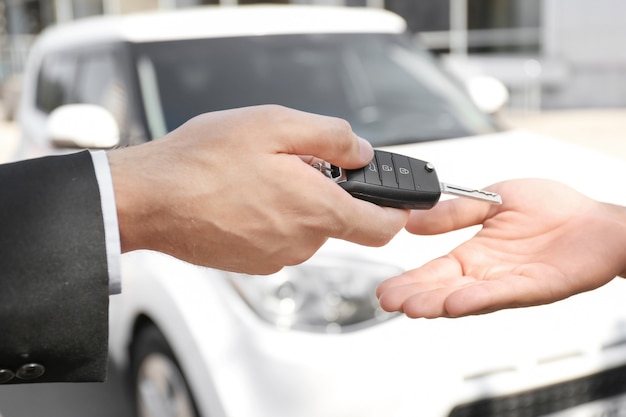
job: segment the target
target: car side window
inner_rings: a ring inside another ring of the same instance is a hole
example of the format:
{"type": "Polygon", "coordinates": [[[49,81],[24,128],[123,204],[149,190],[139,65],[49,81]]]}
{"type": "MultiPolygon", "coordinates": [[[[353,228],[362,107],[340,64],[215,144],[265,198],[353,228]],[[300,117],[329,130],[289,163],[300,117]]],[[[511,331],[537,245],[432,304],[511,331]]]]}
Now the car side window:
{"type": "Polygon", "coordinates": [[[44,59],[40,70],[36,95],[36,104],[37,108],[47,113],[51,112],[58,107],[72,102],[72,91],[75,79],[76,69],[76,61],[75,57],[60,55],[51,55],[44,59]]]}
{"type": "Polygon", "coordinates": [[[116,62],[114,53],[98,51],[97,53],[89,53],[81,55],[79,62],[75,84],[74,99],[76,103],[94,104],[105,108],[111,113],[117,122],[122,136],[125,136],[128,129],[128,104],[127,89],[116,62]]]}

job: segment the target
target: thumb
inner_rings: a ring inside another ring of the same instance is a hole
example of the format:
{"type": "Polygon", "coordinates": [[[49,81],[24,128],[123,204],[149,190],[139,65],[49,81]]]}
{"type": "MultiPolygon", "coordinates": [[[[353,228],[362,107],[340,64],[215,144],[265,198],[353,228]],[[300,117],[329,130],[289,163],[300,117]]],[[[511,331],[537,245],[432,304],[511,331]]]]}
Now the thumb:
{"type": "Polygon", "coordinates": [[[368,141],[357,136],[353,131],[349,123],[343,119],[292,110],[291,114],[288,119],[290,136],[281,141],[278,145],[278,152],[300,155],[308,155],[322,159],[334,165],[350,169],[359,168],[366,165],[372,160],[374,153],[372,146],[368,141]]]}

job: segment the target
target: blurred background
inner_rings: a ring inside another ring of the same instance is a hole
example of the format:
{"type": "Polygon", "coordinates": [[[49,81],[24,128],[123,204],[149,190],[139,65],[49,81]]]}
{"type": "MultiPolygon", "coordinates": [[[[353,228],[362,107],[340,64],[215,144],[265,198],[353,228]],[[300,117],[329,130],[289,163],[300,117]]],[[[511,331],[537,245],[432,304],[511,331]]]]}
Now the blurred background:
{"type": "MultiPolygon", "coordinates": [[[[241,0],[0,0],[0,162],[4,162],[18,145],[19,133],[14,120],[21,89],[21,76],[30,46],[39,33],[49,26],[94,15],[123,14],[147,10],[165,10],[207,4],[233,6],[257,3],[311,4],[359,7],[385,8],[402,15],[415,39],[435,54],[451,72],[463,80],[484,75],[501,80],[509,91],[509,100],[498,115],[505,125],[565,139],[626,159],[626,49],[622,46],[626,37],[626,2],[619,0],[416,0],[300,0],[265,2],[241,0]]],[[[112,368],[108,382],[104,386],[89,384],[61,384],[54,386],[4,387],[0,392],[0,412],[2,417],[43,415],[50,416],[132,416],[131,405],[122,379],[112,368]]]]}
{"type": "Polygon", "coordinates": [[[101,14],[123,14],[146,10],[182,8],[204,4],[237,5],[264,3],[314,4],[384,8],[394,11],[404,17],[416,39],[440,57],[448,68],[462,78],[480,75],[489,75],[501,80],[509,90],[510,98],[500,115],[508,125],[577,141],[625,157],[626,105],[626,50],[622,47],[626,29],[622,22],[626,14],[626,3],[619,0],[601,0],[590,2],[582,0],[292,0],[265,2],[246,0],[0,0],[0,96],[4,123],[0,128],[2,159],[6,153],[5,148],[15,146],[16,131],[12,123],[19,98],[21,74],[30,45],[39,32],[50,25],[101,14]]]}

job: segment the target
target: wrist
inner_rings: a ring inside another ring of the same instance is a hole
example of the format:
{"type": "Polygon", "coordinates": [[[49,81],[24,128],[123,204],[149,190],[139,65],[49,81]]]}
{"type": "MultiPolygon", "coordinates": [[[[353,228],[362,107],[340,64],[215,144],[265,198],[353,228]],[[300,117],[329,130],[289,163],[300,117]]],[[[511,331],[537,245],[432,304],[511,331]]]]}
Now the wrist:
{"type": "Polygon", "coordinates": [[[620,268],[618,274],[619,277],[626,278],[626,207],[618,205],[606,203],[610,218],[612,221],[614,229],[613,230],[616,236],[615,247],[616,255],[618,258],[618,264],[620,268]]]}
{"type": "Polygon", "coordinates": [[[142,174],[133,170],[137,163],[133,157],[134,149],[125,148],[107,152],[115,197],[121,248],[122,253],[128,252],[139,249],[145,249],[142,227],[145,223],[147,215],[146,209],[149,205],[147,199],[151,196],[139,186],[139,182],[135,180],[137,175],[142,174]]]}

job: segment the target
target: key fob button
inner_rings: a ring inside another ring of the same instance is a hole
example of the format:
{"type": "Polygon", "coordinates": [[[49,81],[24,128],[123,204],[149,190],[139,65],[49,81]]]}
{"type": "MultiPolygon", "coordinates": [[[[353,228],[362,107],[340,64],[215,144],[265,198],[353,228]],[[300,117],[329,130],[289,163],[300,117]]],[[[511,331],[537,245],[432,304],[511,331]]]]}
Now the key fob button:
{"type": "Polygon", "coordinates": [[[394,154],[393,153],[392,157],[396,170],[396,174],[398,182],[399,188],[402,189],[415,190],[411,166],[408,157],[402,155],[394,154]]]}
{"type": "Polygon", "coordinates": [[[388,187],[398,188],[398,184],[396,178],[395,169],[392,158],[391,154],[386,152],[380,152],[380,151],[376,153],[376,157],[380,174],[382,185],[388,187]]]}
{"type": "Polygon", "coordinates": [[[367,166],[362,169],[364,173],[365,181],[367,184],[381,185],[381,182],[379,174],[378,166],[375,157],[367,166]]]}
{"type": "Polygon", "coordinates": [[[440,187],[436,172],[432,170],[427,170],[426,167],[427,163],[423,161],[411,158],[410,163],[412,170],[415,188],[415,190],[426,192],[433,192],[440,193],[440,187]]]}

